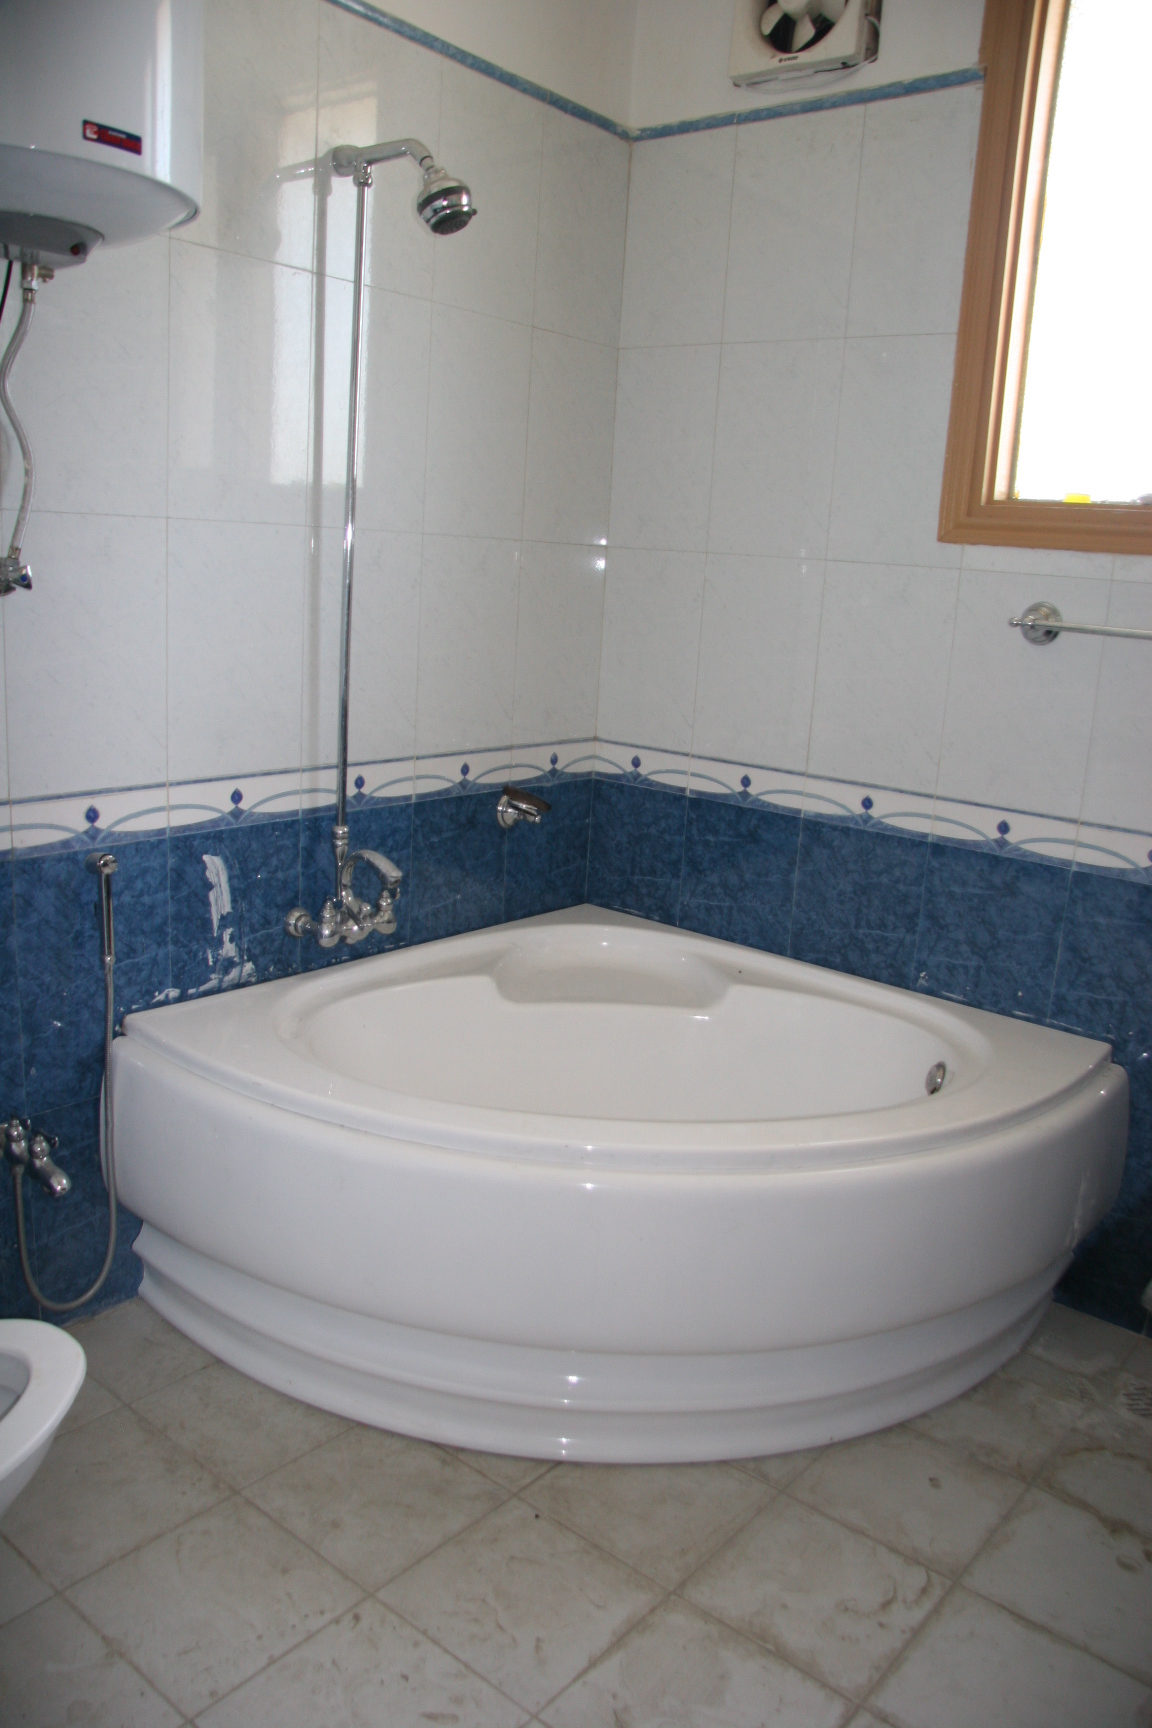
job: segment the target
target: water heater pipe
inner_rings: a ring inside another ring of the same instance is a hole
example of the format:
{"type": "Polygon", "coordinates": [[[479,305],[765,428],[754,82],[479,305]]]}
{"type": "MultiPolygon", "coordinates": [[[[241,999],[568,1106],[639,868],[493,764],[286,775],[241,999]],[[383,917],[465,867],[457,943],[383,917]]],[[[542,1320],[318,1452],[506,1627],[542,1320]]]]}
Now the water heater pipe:
{"type": "Polygon", "coordinates": [[[8,381],[12,366],[22,346],[33,318],[38,279],[51,279],[51,271],[40,270],[32,263],[24,262],[21,267],[22,306],[18,322],[0,363],[0,403],[13,428],[22,455],[24,474],[22,497],[8,554],[0,560],[0,597],[16,588],[31,589],[31,569],[22,562],[22,544],[31,508],[35,479],[34,457],[29,440],[8,394],[8,381]]]}

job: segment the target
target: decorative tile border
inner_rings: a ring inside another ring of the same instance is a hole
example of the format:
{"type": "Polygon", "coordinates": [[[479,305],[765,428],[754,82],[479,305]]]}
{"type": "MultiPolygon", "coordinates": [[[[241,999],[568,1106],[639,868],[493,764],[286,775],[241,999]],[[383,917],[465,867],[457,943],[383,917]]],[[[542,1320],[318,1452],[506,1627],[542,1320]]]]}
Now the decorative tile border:
{"type": "MultiPolygon", "coordinates": [[[[1152,886],[1152,835],[1112,826],[1079,824],[1073,819],[909,792],[901,789],[812,776],[769,766],[690,756],[617,740],[574,739],[349,765],[348,806],[350,813],[390,804],[498,788],[505,780],[542,781],[595,776],[744,805],[752,805],[863,828],[890,829],[945,844],[1048,861],[1069,868],[1120,873],[1152,886]]],[[[295,770],[17,801],[4,807],[13,854],[21,855],[93,848],[193,828],[237,827],[331,810],[335,802],[333,769],[295,770]]]]}
{"type": "Polygon", "coordinates": [[[983,81],[982,68],[970,67],[883,85],[866,86],[744,110],[728,111],[694,119],[632,129],[600,113],[457,46],[365,0],[327,0],[332,6],[388,31],[546,105],[631,143],[790,117],[794,115],[892,100],[983,81]]]}
{"type": "Polygon", "coordinates": [[[805,774],[796,772],[694,757],[691,761],[688,788],[690,796],[721,798],[737,804],[758,804],[799,814],[804,808],[805,774]]]}
{"type": "Polygon", "coordinates": [[[169,824],[168,791],[165,785],[14,802],[11,806],[11,845],[16,854],[109,847],[118,839],[129,835],[135,838],[166,831],[169,824]]]}
{"type": "Polygon", "coordinates": [[[658,750],[647,746],[609,740],[597,740],[595,748],[596,774],[608,778],[620,778],[639,785],[648,785],[666,790],[687,792],[691,758],[686,754],[658,750]]]}

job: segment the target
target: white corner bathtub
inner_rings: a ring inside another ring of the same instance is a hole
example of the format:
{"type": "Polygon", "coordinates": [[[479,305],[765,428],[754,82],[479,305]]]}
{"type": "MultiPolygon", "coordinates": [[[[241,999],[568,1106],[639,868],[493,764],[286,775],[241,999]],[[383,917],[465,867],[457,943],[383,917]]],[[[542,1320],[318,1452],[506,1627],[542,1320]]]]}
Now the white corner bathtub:
{"type": "Polygon", "coordinates": [[[121,1199],[142,1217],[143,1296],[180,1329],[236,1367],[292,1395],[367,1422],[471,1448],[598,1461],[673,1461],[753,1455],[822,1443],[893,1423],[964,1391],[1018,1349],[1040,1317],[1077,1241],[1104,1215],[1118,1191],[1126,1144],[1129,1087],[1108,1046],[585,906],[129,1018],[112,1054],[121,1199]],[[930,1096],[925,1076],[941,1061],[947,1076],[930,1096]]]}

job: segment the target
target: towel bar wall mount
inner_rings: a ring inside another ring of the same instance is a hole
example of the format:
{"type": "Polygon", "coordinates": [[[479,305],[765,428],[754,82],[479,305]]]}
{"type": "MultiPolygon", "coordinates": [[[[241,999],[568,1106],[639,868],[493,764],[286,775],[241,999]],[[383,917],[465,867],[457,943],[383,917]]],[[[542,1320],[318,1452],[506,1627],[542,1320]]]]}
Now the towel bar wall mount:
{"type": "Polygon", "coordinates": [[[1095,624],[1067,623],[1056,606],[1048,602],[1038,602],[1028,606],[1023,613],[1008,620],[1010,627],[1019,628],[1025,640],[1039,646],[1051,644],[1062,633],[1092,635],[1152,641],[1152,630],[1095,624]]]}

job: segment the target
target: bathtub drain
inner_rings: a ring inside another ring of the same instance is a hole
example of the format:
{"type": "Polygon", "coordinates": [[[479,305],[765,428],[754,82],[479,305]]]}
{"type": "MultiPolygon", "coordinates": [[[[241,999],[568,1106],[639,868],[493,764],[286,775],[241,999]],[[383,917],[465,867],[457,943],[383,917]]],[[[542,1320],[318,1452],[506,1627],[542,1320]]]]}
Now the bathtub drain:
{"type": "Polygon", "coordinates": [[[945,1081],[946,1075],[946,1064],[942,1061],[934,1064],[929,1070],[926,1076],[925,1083],[926,1091],[930,1096],[940,1091],[945,1081]]]}

